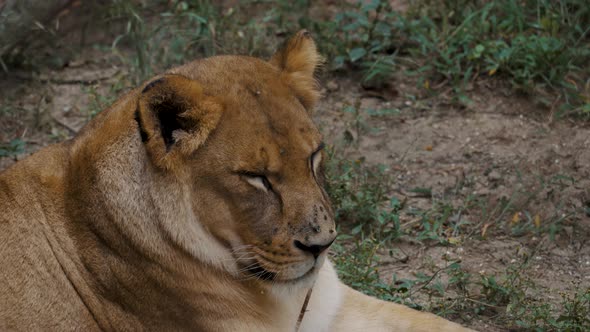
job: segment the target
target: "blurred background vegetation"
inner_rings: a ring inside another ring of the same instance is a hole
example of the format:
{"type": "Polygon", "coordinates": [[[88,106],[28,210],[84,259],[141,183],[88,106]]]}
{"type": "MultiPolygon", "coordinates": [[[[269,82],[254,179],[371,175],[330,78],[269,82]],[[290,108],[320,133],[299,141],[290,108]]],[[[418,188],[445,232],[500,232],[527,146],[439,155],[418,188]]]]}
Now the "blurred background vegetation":
{"type": "Polygon", "coordinates": [[[303,27],[312,31],[322,52],[328,60],[326,71],[358,71],[366,85],[380,87],[397,71],[419,77],[418,84],[424,89],[435,93],[449,87],[454,90],[458,102],[469,103],[463,91],[474,80],[497,77],[507,80],[517,92],[538,96],[540,102],[557,108],[559,115],[576,115],[586,117],[590,116],[590,83],[588,74],[590,59],[590,5],[587,0],[503,0],[387,1],[383,0],[351,1],[210,1],[204,0],[182,1],[147,0],[77,1],[53,0],[49,1],[11,1],[18,4],[11,7],[8,0],[0,12],[1,65],[6,72],[15,68],[31,68],[49,63],[58,66],[67,63],[68,52],[74,53],[91,42],[94,47],[110,48],[120,56],[120,61],[132,66],[137,80],[141,80],[161,70],[193,58],[228,53],[267,56],[283,37],[303,27]],[[61,51],[50,54],[37,52],[42,44],[55,45],[61,51]],[[10,28],[10,17],[19,17],[19,34],[10,28]],[[135,56],[121,50],[132,50],[135,56]],[[26,2],[28,10],[22,9],[26,2]]]}

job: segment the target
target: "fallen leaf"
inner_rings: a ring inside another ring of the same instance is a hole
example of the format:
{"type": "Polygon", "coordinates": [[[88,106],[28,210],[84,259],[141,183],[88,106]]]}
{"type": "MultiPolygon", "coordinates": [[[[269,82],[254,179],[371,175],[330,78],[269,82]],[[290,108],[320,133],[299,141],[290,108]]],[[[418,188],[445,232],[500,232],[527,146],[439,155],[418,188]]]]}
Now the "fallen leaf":
{"type": "Polygon", "coordinates": [[[460,238],[456,237],[450,237],[449,239],[448,237],[448,242],[453,245],[457,245],[461,244],[461,242],[460,238]]]}
{"type": "Polygon", "coordinates": [[[541,224],[541,219],[539,215],[537,215],[539,214],[535,215],[534,219],[534,223],[536,227],[536,228],[540,228],[541,224]]]}
{"type": "Polygon", "coordinates": [[[512,224],[516,224],[520,222],[520,212],[516,212],[513,216],[511,222],[512,224]]]}
{"type": "Polygon", "coordinates": [[[486,233],[487,230],[490,225],[490,224],[487,223],[483,225],[481,235],[482,238],[485,237],[486,233]]]}

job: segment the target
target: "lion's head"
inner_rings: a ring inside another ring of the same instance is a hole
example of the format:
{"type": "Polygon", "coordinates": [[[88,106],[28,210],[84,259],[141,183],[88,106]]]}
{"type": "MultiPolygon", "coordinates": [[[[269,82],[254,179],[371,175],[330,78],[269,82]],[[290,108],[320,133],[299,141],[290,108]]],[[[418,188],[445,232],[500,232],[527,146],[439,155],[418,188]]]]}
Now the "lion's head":
{"type": "MultiPolygon", "coordinates": [[[[242,277],[291,283],[313,276],[325,259],[325,251],[336,237],[333,213],[324,186],[324,143],[309,114],[319,95],[313,74],[320,60],[313,41],[306,31],[294,35],[268,62],[250,57],[220,56],[202,60],[174,69],[168,74],[147,83],[141,92],[136,118],[149,157],[160,173],[173,173],[187,185],[194,214],[205,230],[230,252],[235,264],[234,273],[242,277]]],[[[182,238],[187,229],[170,224],[168,230],[172,237],[182,238]]]]}

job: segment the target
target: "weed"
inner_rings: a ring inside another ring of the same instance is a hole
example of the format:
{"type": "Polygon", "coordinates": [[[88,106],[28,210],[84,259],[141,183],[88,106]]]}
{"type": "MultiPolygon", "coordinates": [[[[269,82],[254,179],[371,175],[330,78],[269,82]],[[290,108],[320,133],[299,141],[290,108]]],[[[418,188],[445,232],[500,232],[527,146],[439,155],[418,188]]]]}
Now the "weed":
{"type": "Polygon", "coordinates": [[[345,142],[348,144],[358,144],[362,135],[366,133],[375,133],[380,131],[380,129],[371,126],[368,120],[369,118],[388,117],[399,114],[400,110],[397,108],[387,108],[379,109],[367,108],[365,109],[361,108],[361,100],[357,99],[354,104],[345,106],[342,110],[345,113],[349,113],[354,117],[347,124],[348,129],[344,133],[345,142]]]}
{"type": "Polygon", "coordinates": [[[3,157],[14,157],[25,152],[25,147],[26,143],[22,140],[17,138],[12,140],[9,143],[5,144],[0,144],[0,158],[3,157]]]}
{"type": "Polygon", "coordinates": [[[494,276],[481,276],[482,300],[495,306],[505,306],[505,316],[506,324],[529,330],[543,331],[547,330],[564,331],[587,331],[590,327],[590,288],[586,287],[573,294],[563,293],[560,305],[556,307],[550,304],[535,299],[531,294],[539,291],[539,287],[523,274],[527,266],[527,261],[521,264],[510,266],[505,274],[498,277],[494,276]]]}
{"type": "Polygon", "coordinates": [[[381,85],[389,80],[393,73],[402,69],[409,75],[418,75],[418,86],[429,91],[450,85],[457,101],[464,104],[470,102],[463,89],[479,77],[500,76],[510,81],[516,90],[532,93],[538,90],[550,91],[550,97],[538,97],[542,103],[555,109],[557,115],[575,114],[590,117],[590,89],[587,64],[590,60],[590,10],[585,0],[533,1],[521,2],[514,0],[474,1],[447,0],[436,2],[425,0],[413,2],[406,12],[395,11],[390,1],[376,0],[338,3],[340,9],[328,20],[317,20],[311,11],[312,2],[307,0],[288,1],[280,0],[263,3],[239,3],[225,7],[208,0],[140,1],[114,0],[106,4],[97,6],[98,17],[120,30],[112,44],[112,49],[122,62],[135,68],[137,80],[141,80],[155,72],[199,56],[226,53],[266,55],[272,51],[268,45],[273,45],[285,35],[303,27],[313,30],[321,50],[332,62],[329,68],[338,70],[346,67],[363,71],[363,81],[381,85]],[[129,46],[136,56],[130,57],[122,46],[129,46]]]}
{"type": "Polygon", "coordinates": [[[374,288],[380,281],[377,267],[379,259],[376,254],[380,246],[380,242],[372,238],[362,238],[354,242],[353,246],[349,248],[341,245],[337,242],[334,246],[333,251],[339,253],[333,257],[339,271],[339,275],[344,282],[354,288],[364,290],[364,292],[374,295],[374,288]]]}
{"type": "MultiPolygon", "coordinates": [[[[333,25],[328,29],[324,26],[316,32],[321,36],[330,35],[330,37],[336,35],[341,38],[331,42],[336,45],[329,47],[324,45],[332,59],[332,68],[338,69],[343,67],[347,62],[363,69],[365,82],[375,82],[379,84],[384,82],[393,74],[396,67],[396,53],[393,36],[394,26],[398,13],[393,11],[388,1],[358,1],[356,5],[335,15],[333,25]]],[[[334,40],[334,38],[321,38],[324,40],[334,40]]]]}
{"type": "MultiPolygon", "coordinates": [[[[456,207],[444,200],[434,199],[432,207],[426,210],[414,209],[409,209],[408,214],[417,218],[418,224],[414,228],[413,233],[418,241],[433,241],[440,244],[456,244],[460,242],[460,237],[467,234],[472,225],[468,218],[463,217],[465,212],[471,209],[471,205],[469,201],[462,206],[456,207]]],[[[427,194],[430,198],[433,193],[422,188],[416,188],[427,194]]]]}
{"type": "Polygon", "coordinates": [[[106,6],[106,19],[110,21],[117,20],[122,20],[126,21],[125,30],[115,38],[112,44],[112,49],[119,57],[122,62],[126,65],[128,58],[119,52],[117,46],[122,40],[127,39],[132,46],[135,52],[135,57],[131,58],[133,62],[131,68],[136,68],[140,70],[139,77],[143,79],[151,74],[148,62],[148,52],[146,40],[148,34],[144,20],[141,14],[141,7],[133,1],[125,0],[114,0],[111,4],[106,6]]]}
{"type": "MultiPolygon", "coordinates": [[[[457,100],[463,103],[470,102],[463,89],[478,77],[500,75],[509,80],[517,91],[532,92],[536,89],[550,90],[560,95],[562,112],[590,115],[590,104],[586,65],[590,60],[590,45],[587,41],[590,33],[590,11],[584,0],[538,1],[526,1],[522,3],[512,0],[478,1],[443,1],[435,3],[420,0],[405,13],[395,12],[388,1],[375,0],[370,1],[359,1],[357,5],[337,13],[331,27],[321,26],[331,39],[322,39],[335,45],[325,47],[334,60],[333,68],[341,68],[347,63],[363,69],[365,81],[386,82],[397,68],[407,68],[407,74],[419,76],[418,85],[429,90],[434,85],[438,86],[449,85],[454,89],[457,100]]],[[[555,101],[543,101],[549,105],[555,101]]]]}
{"type": "Polygon", "coordinates": [[[400,227],[399,212],[403,207],[403,203],[395,198],[388,195],[390,180],[383,167],[366,167],[361,159],[353,161],[336,159],[331,157],[328,166],[328,191],[332,199],[337,219],[352,228],[351,235],[359,235],[363,230],[382,241],[390,241],[400,236],[400,227]]]}
{"type": "Polygon", "coordinates": [[[115,89],[113,85],[108,93],[100,93],[95,86],[91,86],[86,89],[86,91],[89,100],[87,109],[84,112],[86,116],[89,120],[105,109],[113,104],[118,97],[115,89]]]}
{"type": "Polygon", "coordinates": [[[509,266],[505,272],[497,275],[472,275],[465,270],[459,261],[448,259],[446,265],[431,272],[417,272],[414,278],[399,278],[394,274],[388,283],[380,278],[379,269],[380,257],[391,251],[385,243],[374,238],[362,235],[355,240],[344,245],[336,244],[333,250],[337,253],[333,258],[340,277],[345,283],[366,294],[386,300],[404,304],[420,310],[424,309],[446,317],[459,315],[465,320],[471,319],[472,315],[492,315],[497,323],[529,330],[587,331],[590,325],[590,288],[586,287],[573,294],[562,293],[561,303],[555,305],[537,300],[535,295],[543,291],[541,287],[530,279],[525,273],[528,269],[530,256],[525,255],[523,261],[509,266]]]}

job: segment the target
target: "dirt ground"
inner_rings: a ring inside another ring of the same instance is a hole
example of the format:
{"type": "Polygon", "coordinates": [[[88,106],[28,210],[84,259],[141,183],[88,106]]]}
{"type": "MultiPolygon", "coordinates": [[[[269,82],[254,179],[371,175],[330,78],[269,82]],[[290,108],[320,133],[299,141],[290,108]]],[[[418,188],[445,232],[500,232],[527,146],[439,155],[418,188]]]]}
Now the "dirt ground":
{"type": "MultiPolygon", "coordinates": [[[[472,102],[466,109],[450,105],[443,96],[415,101],[415,85],[400,78],[390,84],[393,88],[378,97],[349,80],[335,80],[328,83],[332,91],[327,91],[316,118],[328,140],[347,158],[363,158],[370,164],[385,164],[395,179],[391,193],[400,200],[407,200],[405,211],[415,207],[428,209],[436,199],[444,199],[456,206],[475,198],[483,201],[488,210],[499,207],[499,200],[512,198],[520,220],[524,211],[538,216],[539,227],[560,220],[560,230],[553,239],[546,233],[512,236],[510,230],[514,222],[514,213],[483,214],[469,209],[463,217],[473,236],[465,236],[458,245],[449,247],[421,244],[410,241],[399,243],[395,257],[384,256],[379,274],[388,281],[393,273],[399,278],[411,278],[418,271],[434,271],[443,267],[450,260],[460,260],[463,267],[471,274],[496,274],[521,261],[525,257],[531,257],[533,264],[524,274],[541,288],[536,296],[554,304],[562,292],[570,293],[590,287],[590,217],[581,212],[590,202],[590,126],[563,119],[553,121],[549,111],[540,108],[529,98],[512,94],[498,82],[487,82],[468,93],[472,102]],[[353,134],[353,144],[345,144],[344,133],[355,131],[358,115],[341,111],[348,105],[356,105],[361,111],[385,109],[399,109],[399,115],[378,117],[365,116],[361,121],[366,130],[353,134]],[[433,197],[417,196],[411,188],[430,188],[433,197]]],[[[472,320],[472,327],[482,331],[500,331],[505,330],[491,319],[484,321],[472,320]]],[[[402,223],[413,223],[412,216],[402,214],[402,223]]]]}
{"type": "MultiPolygon", "coordinates": [[[[590,286],[590,217],[582,211],[590,206],[590,125],[563,119],[553,121],[549,111],[537,105],[528,98],[512,94],[499,83],[492,81],[473,87],[469,93],[472,103],[467,107],[454,106],[444,95],[430,98],[414,98],[420,95],[414,84],[400,76],[391,82],[388,89],[375,93],[364,89],[351,78],[327,77],[323,79],[324,96],[315,116],[328,142],[344,158],[364,159],[368,165],[385,165],[394,178],[391,194],[406,201],[401,222],[411,228],[415,218],[406,212],[412,208],[430,209],[434,200],[444,199],[457,206],[476,199],[491,211],[503,199],[513,199],[515,211],[538,217],[539,226],[559,225],[553,240],[547,232],[528,232],[518,236],[511,235],[514,219],[514,213],[483,213],[481,209],[469,209],[462,217],[471,233],[452,246],[431,245],[407,240],[396,244],[396,256],[383,258],[381,272],[385,280],[395,274],[400,277],[411,277],[418,271],[432,271],[444,265],[449,256],[460,259],[464,268],[472,274],[500,272],[526,255],[532,255],[533,266],[525,272],[544,289],[542,296],[549,301],[558,301],[560,291],[571,292],[590,286]],[[395,110],[396,115],[370,116],[368,110],[395,110]],[[417,195],[411,188],[430,188],[432,195],[417,195]],[[360,115],[344,112],[344,108],[351,105],[360,110],[360,115]],[[535,193],[531,198],[525,193],[535,193]]],[[[96,105],[112,99],[115,93],[109,87],[122,81],[126,69],[115,66],[106,57],[87,59],[82,56],[61,69],[54,71],[45,70],[33,80],[17,72],[0,78],[0,143],[5,144],[16,138],[26,141],[25,152],[14,156],[0,158],[0,171],[46,145],[72,137],[88,120],[96,105]]],[[[470,323],[474,328],[484,331],[502,330],[493,320],[481,321],[476,319],[470,323]]]]}

